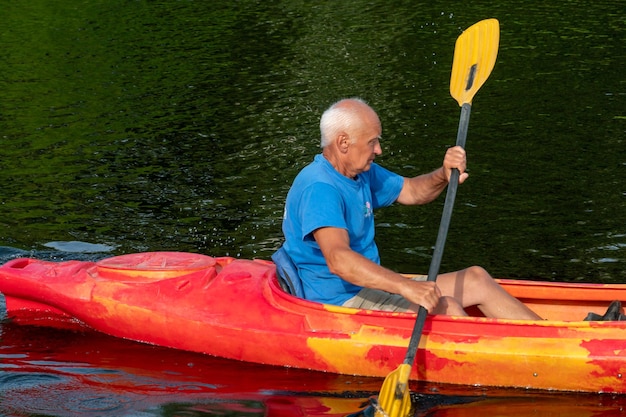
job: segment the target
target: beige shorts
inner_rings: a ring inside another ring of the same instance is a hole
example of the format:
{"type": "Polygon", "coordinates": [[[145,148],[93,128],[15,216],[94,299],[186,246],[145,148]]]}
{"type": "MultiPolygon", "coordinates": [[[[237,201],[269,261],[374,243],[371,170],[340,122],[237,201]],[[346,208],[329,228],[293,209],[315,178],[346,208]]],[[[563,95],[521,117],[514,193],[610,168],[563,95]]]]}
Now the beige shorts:
{"type": "MultiPolygon", "coordinates": [[[[348,307],[375,310],[379,310],[397,312],[408,312],[412,304],[410,302],[400,295],[390,293],[380,290],[364,288],[358,292],[359,293],[345,302],[343,306],[348,307]]],[[[419,281],[427,281],[427,275],[417,275],[410,278],[419,281]]]]}

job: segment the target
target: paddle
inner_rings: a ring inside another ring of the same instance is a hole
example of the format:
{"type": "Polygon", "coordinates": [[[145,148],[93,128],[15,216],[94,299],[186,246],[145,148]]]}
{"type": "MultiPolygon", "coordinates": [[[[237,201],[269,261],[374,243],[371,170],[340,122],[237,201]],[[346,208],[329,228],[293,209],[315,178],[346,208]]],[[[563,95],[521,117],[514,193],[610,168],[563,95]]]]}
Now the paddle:
{"type": "MultiPolygon", "coordinates": [[[[475,94],[489,76],[495,64],[499,43],[499,22],[495,19],[485,19],[473,25],[462,33],[456,40],[450,86],[450,91],[461,107],[461,112],[456,145],[464,147],[466,139],[472,100],[475,94]]],[[[409,414],[411,405],[408,384],[418,345],[427,315],[427,310],[420,306],[404,362],[387,376],[382,386],[376,407],[376,417],[404,417],[409,414]]],[[[434,251],[428,274],[427,281],[435,281],[438,274],[459,180],[459,170],[453,169],[447,191],[442,217],[434,251]]]]}

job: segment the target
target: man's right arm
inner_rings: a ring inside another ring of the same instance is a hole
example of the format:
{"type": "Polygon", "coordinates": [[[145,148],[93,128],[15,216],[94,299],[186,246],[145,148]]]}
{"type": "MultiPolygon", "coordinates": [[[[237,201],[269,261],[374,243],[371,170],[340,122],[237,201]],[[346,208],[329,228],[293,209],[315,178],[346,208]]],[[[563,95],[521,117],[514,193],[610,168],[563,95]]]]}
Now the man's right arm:
{"type": "Polygon", "coordinates": [[[313,235],[323,254],[329,268],[330,272],[353,284],[363,287],[381,290],[401,295],[411,302],[425,307],[428,311],[432,311],[436,306],[441,295],[440,291],[434,282],[424,282],[412,281],[397,273],[381,266],[350,249],[348,232],[343,228],[323,227],[314,231],[313,235]]]}

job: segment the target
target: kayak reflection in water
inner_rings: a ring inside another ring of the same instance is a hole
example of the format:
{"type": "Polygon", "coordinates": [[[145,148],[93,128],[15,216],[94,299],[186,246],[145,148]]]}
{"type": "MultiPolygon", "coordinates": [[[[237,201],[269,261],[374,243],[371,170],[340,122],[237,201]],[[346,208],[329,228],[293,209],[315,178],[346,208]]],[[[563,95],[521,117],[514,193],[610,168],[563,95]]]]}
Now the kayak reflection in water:
{"type": "Polygon", "coordinates": [[[280,272],[285,272],[301,289],[299,296],[313,301],[350,307],[405,312],[410,311],[417,312],[421,304],[432,314],[467,315],[465,307],[477,306],[486,317],[537,320],[542,319],[517,299],[508,294],[482,267],[474,266],[458,271],[438,275],[436,282],[428,282],[424,276],[411,279],[381,266],[378,250],[374,240],[374,210],[397,202],[404,205],[419,205],[429,203],[438,197],[448,184],[453,168],[460,170],[459,184],[467,179],[465,150],[459,146],[448,148],[441,167],[429,173],[409,178],[398,175],[374,163],[375,158],[382,153],[380,142],[382,130],[380,121],[375,111],[360,98],[340,100],[325,111],[320,122],[322,153],[315,156],[314,160],[297,175],[287,196],[283,224],[285,243],[273,257],[280,272]]]}

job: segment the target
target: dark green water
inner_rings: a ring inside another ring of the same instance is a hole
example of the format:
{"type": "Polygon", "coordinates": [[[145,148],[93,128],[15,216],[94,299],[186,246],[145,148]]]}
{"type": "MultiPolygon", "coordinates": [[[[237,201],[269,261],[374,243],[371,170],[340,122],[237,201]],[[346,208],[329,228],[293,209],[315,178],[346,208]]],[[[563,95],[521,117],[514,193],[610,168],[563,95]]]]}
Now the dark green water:
{"type": "MultiPolygon", "coordinates": [[[[268,258],[283,240],[280,228],[284,197],[295,174],[319,152],[318,116],[331,103],[345,96],[363,96],[379,113],[384,127],[382,164],[407,176],[438,168],[446,147],[454,144],[460,109],[448,92],[454,42],[463,29],[484,18],[497,17],[501,26],[500,52],[493,73],[474,99],[467,144],[470,179],[460,187],[442,265],[444,271],[479,263],[497,276],[600,282],[626,282],[626,189],[623,179],[626,169],[626,76],[626,17],[622,1],[486,2],[346,1],[121,1],[3,0],[0,32],[0,250],[0,262],[16,256],[16,252],[57,259],[93,257],[149,250],[179,250],[231,256],[268,258]],[[71,243],[66,251],[55,241],[99,244],[100,252],[90,255],[71,243]]],[[[393,207],[377,213],[379,244],[384,265],[405,272],[427,272],[444,198],[426,207],[393,207]]]]}
{"type": "MultiPolygon", "coordinates": [[[[381,163],[408,176],[439,166],[445,148],[454,143],[460,108],[448,93],[453,44],[462,29],[487,16],[501,21],[501,45],[495,70],[474,100],[467,146],[471,178],[459,191],[442,270],[480,263],[496,275],[550,279],[625,281],[624,146],[626,91],[624,73],[625,18],[619,1],[520,4],[477,2],[306,2],[99,1],[81,2],[46,1],[13,2],[4,6],[6,19],[1,34],[1,120],[0,245],[36,251],[48,242],[74,240],[115,246],[117,253],[168,249],[247,257],[268,257],[282,240],[280,227],[283,199],[295,174],[318,152],[318,120],[322,109],[340,97],[359,95],[380,112],[384,130],[384,152],[381,163]]],[[[426,208],[397,207],[378,214],[378,233],[384,264],[408,272],[427,270],[443,200],[426,208]]]]}

